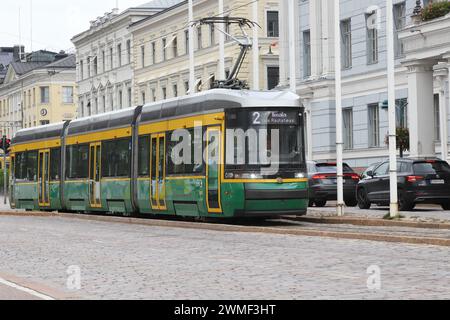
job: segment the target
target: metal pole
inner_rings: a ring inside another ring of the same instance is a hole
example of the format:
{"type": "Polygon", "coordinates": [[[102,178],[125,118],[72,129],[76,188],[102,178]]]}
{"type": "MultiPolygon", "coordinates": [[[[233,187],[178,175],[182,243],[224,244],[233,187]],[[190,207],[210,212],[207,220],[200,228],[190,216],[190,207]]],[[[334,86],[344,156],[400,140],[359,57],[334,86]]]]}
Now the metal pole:
{"type": "Polygon", "coordinates": [[[195,72],[194,49],[194,23],[193,4],[193,0],[189,0],[188,3],[188,17],[189,27],[188,31],[189,35],[189,94],[193,95],[196,91],[194,87],[195,87],[195,72]]]}
{"type": "Polygon", "coordinates": [[[6,155],[6,136],[4,135],[2,139],[2,142],[4,150],[3,158],[4,162],[3,170],[4,180],[4,203],[6,206],[7,202],[7,198],[8,194],[7,187],[7,174],[6,155]]]}
{"type": "MultiPolygon", "coordinates": [[[[259,32],[258,28],[259,28],[256,24],[253,28],[253,42],[252,46],[253,58],[253,89],[257,91],[260,90],[260,86],[259,81],[260,77],[259,68],[259,37],[258,32],[259,32]]],[[[253,8],[253,21],[258,23],[259,19],[258,9],[258,1],[254,1],[252,6],[253,8]]]]}
{"type": "MultiPolygon", "coordinates": [[[[221,80],[225,80],[225,35],[223,32],[219,32],[219,53],[218,74],[218,79],[221,80]]],[[[224,5],[223,0],[219,0],[219,16],[222,17],[224,16],[224,5]]]]}
{"type": "Polygon", "coordinates": [[[289,58],[290,80],[290,90],[296,93],[296,60],[295,41],[296,37],[295,22],[295,1],[288,1],[288,8],[289,30],[289,58]]]}
{"type": "Polygon", "coordinates": [[[342,90],[341,67],[341,47],[340,8],[340,1],[336,0],[334,5],[335,23],[334,27],[335,57],[335,96],[336,118],[336,145],[337,167],[337,216],[344,216],[343,174],[343,139],[342,116],[342,90]]]}
{"type": "Polygon", "coordinates": [[[393,0],[387,0],[386,4],[387,16],[387,25],[386,29],[387,37],[387,66],[388,88],[388,101],[389,107],[388,111],[389,115],[389,147],[390,169],[390,216],[393,218],[398,217],[398,202],[397,179],[397,160],[396,131],[396,114],[395,91],[395,66],[394,43],[393,5],[393,0]]]}

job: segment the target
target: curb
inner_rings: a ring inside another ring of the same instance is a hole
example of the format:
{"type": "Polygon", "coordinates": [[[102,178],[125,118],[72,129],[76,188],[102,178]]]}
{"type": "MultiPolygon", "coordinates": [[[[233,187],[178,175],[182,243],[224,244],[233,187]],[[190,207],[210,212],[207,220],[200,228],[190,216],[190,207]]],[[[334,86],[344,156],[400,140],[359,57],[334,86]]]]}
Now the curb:
{"type": "Polygon", "coordinates": [[[403,227],[423,229],[429,229],[450,230],[450,223],[417,222],[409,221],[388,220],[380,219],[363,218],[353,217],[291,217],[287,216],[282,219],[293,221],[305,222],[321,224],[345,224],[359,226],[387,227],[403,227]]]}
{"type": "MultiPolygon", "coordinates": [[[[362,233],[336,232],[316,230],[289,229],[283,228],[262,227],[242,226],[193,222],[135,218],[107,216],[99,216],[62,213],[44,213],[38,212],[14,213],[10,214],[6,213],[0,213],[0,216],[20,216],[43,217],[55,217],[91,221],[117,223],[158,227],[205,230],[209,231],[228,232],[254,233],[297,236],[320,237],[324,237],[337,239],[362,240],[381,242],[416,244],[424,245],[445,246],[450,247],[450,238],[413,237],[371,233],[362,233]]],[[[336,218],[327,218],[332,220],[336,223],[336,218]]],[[[382,222],[396,222],[394,221],[383,221],[382,222]]]]}

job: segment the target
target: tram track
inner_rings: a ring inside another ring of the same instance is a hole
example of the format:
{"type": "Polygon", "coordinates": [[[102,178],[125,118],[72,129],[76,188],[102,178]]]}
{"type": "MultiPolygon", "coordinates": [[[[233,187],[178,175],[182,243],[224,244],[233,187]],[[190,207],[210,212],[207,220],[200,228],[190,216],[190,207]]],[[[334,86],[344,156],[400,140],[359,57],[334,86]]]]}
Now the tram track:
{"type": "Polygon", "coordinates": [[[192,221],[176,218],[157,217],[135,218],[101,215],[91,215],[55,212],[51,213],[33,212],[0,212],[0,216],[32,216],[42,218],[49,217],[113,223],[121,223],[159,227],[192,229],[225,232],[237,232],[271,234],[292,236],[323,237],[339,239],[351,239],[383,242],[443,246],[450,246],[450,230],[445,228],[423,228],[403,226],[374,226],[331,223],[327,224],[301,220],[302,218],[259,220],[240,220],[224,222],[223,220],[213,220],[205,222],[192,221]]]}

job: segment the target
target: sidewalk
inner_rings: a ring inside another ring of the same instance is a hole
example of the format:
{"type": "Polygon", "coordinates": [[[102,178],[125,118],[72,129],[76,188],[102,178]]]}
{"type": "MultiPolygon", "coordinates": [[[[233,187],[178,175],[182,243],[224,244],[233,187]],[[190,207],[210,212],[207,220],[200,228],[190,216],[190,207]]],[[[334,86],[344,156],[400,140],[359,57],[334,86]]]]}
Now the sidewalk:
{"type": "MultiPolygon", "coordinates": [[[[402,220],[418,222],[450,223],[450,211],[443,211],[440,206],[426,205],[418,205],[414,211],[408,212],[401,212],[402,220]]],[[[379,207],[374,205],[370,210],[363,210],[356,207],[345,207],[345,216],[348,217],[362,218],[381,219],[390,212],[388,207],[379,207]]],[[[336,203],[330,201],[326,207],[322,208],[313,207],[308,209],[308,216],[313,217],[331,217],[336,216],[336,203]]]]}

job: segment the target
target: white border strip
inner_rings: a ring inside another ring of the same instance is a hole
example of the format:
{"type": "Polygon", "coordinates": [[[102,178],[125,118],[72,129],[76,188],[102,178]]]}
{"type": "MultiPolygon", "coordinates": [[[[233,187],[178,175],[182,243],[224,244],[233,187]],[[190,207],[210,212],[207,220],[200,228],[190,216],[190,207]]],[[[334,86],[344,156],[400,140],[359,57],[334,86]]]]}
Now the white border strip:
{"type": "Polygon", "coordinates": [[[0,284],[6,285],[7,286],[18,290],[29,294],[35,297],[45,300],[55,300],[54,298],[43,294],[28,288],[20,286],[14,283],[8,281],[2,278],[0,278],[0,284]]]}

